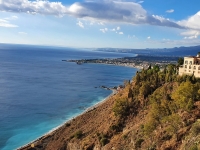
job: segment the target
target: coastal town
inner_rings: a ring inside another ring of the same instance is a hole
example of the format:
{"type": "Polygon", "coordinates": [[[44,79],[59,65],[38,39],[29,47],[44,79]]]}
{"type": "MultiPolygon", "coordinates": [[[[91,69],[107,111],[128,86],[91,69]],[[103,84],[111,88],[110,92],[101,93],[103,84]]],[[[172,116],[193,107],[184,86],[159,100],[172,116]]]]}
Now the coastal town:
{"type": "Polygon", "coordinates": [[[115,65],[128,67],[132,67],[140,69],[144,69],[149,67],[150,65],[152,66],[157,65],[161,68],[162,68],[168,64],[170,63],[172,64],[176,64],[178,59],[178,57],[160,56],[141,55],[139,55],[135,56],[137,57],[132,57],[114,58],[110,58],[90,59],[72,60],[63,60],[61,61],[73,62],[77,63],[79,65],[86,63],[93,63],[104,64],[115,65]]]}

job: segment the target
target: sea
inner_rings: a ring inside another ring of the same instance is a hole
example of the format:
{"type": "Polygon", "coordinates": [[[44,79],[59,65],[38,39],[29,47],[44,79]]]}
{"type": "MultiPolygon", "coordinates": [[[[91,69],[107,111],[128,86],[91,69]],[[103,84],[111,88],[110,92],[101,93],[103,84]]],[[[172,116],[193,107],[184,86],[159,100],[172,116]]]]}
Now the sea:
{"type": "Polygon", "coordinates": [[[62,60],[77,59],[110,58],[117,58],[129,56],[135,57],[135,54],[107,52],[101,52],[85,49],[81,49],[58,47],[24,45],[0,44],[0,150],[11,150],[16,149],[32,141],[53,130],[67,121],[84,112],[86,108],[90,107],[100,102],[110,95],[113,92],[98,87],[102,86],[111,87],[122,85],[125,80],[131,80],[138,70],[139,69],[120,66],[100,64],[84,64],[78,65],[75,63],[62,61],[62,60]]]}

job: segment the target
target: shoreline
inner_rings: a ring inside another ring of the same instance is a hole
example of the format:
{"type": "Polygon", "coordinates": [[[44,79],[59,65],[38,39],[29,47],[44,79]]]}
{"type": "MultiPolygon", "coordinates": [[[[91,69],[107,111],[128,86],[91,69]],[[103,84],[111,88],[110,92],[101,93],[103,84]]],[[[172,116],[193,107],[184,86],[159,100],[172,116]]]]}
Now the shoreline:
{"type": "Polygon", "coordinates": [[[16,150],[22,150],[27,148],[33,144],[35,144],[39,142],[41,142],[39,141],[49,137],[63,128],[67,126],[66,125],[70,123],[74,120],[80,116],[81,116],[95,109],[107,101],[109,98],[117,93],[117,90],[111,89],[112,93],[110,94],[105,98],[93,105],[87,108],[81,113],[74,117],[68,120],[62,124],[54,128],[41,136],[30,142],[20,147],[16,148],[16,150]]]}
{"type": "Polygon", "coordinates": [[[67,62],[72,62],[78,64],[76,65],[80,65],[86,63],[94,63],[99,64],[114,65],[119,66],[130,67],[140,69],[145,69],[149,67],[150,66],[158,65],[161,69],[162,68],[166,65],[170,63],[175,64],[176,64],[178,58],[176,57],[171,57],[167,56],[163,57],[159,56],[143,55],[136,55],[135,57],[131,57],[113,58],[105,58],[87,59],[81,59],[73,60],[75,59],[69,60],[61,60],[67,62]]]}

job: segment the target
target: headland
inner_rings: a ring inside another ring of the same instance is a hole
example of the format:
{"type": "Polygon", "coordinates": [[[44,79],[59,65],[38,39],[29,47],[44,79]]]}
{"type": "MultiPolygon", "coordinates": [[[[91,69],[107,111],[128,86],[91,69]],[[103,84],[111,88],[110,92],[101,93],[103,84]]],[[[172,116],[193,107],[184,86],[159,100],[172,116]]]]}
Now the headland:
{"type": "Polygon", "coordinates": [[[168,64],[176,64],[178,59],[178,57],[160,56],[142,55],[138,55],[134,57],[112,58],[90,59],[70,60],[63,60],[61,61],[73,62],[77,63],[79,65],[86,63],[96,63],[100,64],[115,65],[128,67],[132,67],[140,69],[145,69],[149,67],[150,65],[152,66],[157,65],[161,68],[167,65],[168,64]]]}

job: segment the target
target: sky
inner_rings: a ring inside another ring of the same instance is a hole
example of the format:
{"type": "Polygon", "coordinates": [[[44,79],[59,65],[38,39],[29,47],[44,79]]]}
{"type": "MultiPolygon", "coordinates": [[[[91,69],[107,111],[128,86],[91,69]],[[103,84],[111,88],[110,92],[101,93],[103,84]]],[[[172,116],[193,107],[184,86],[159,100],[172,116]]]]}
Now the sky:
{"type": "Polygon", "coordinates": [[[184,46],[193,46],[200,45],[200,0],[184,0],[180,1],[176,0],[105,0],[39,0],[0,0],[0,43],[26,44],[37,45],[59,46],[81,48],[127,48],[138,49],[151,48],[168,48],[184,46]]]}

